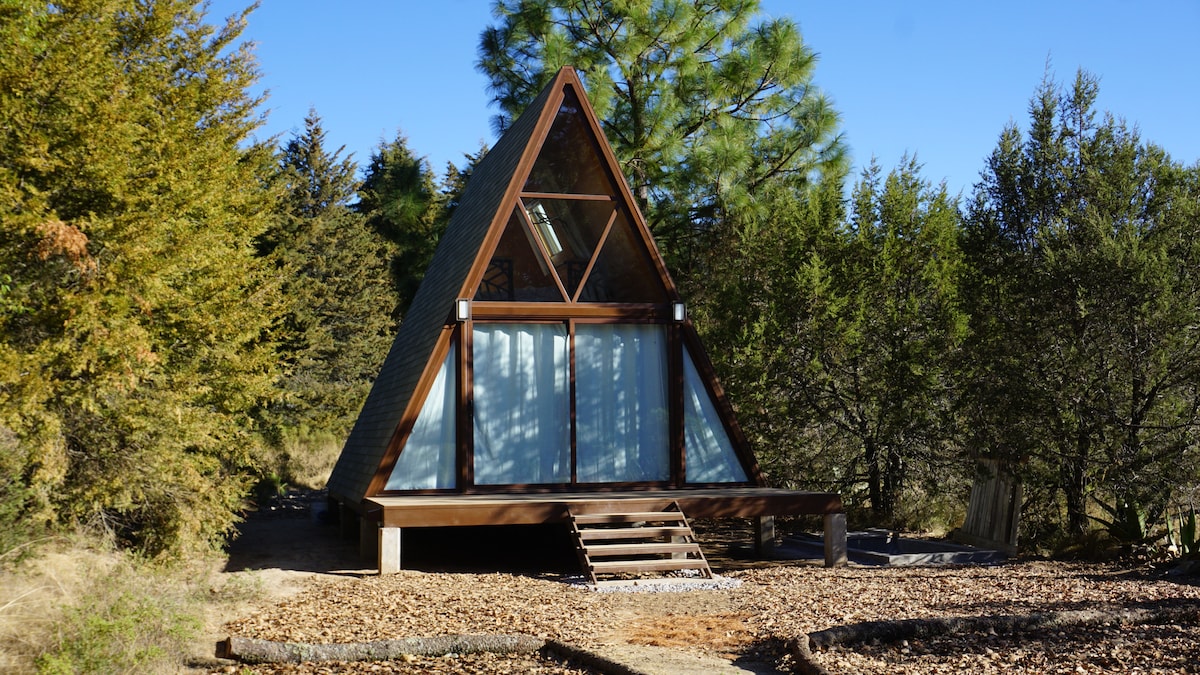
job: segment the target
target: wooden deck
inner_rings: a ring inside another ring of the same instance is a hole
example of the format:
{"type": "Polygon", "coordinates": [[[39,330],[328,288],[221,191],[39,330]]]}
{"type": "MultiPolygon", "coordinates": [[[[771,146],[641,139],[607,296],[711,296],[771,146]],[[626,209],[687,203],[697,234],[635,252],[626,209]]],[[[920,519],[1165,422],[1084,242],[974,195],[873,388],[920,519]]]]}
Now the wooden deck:
{"type": "Polygon", "coordinates": [[[761,517],[791,515],[827,515],[843,512],[840,496],[836,494],[753,487],[718,488],[611,492],[569,492],[565,493],[432,495],[373,497],[365,500],[365,517],[385,528],[540,524],[566,522],[568,509],[575,513],[615,513],[639,510],[662,511],[674,501],[691,518],[761,517]]]}

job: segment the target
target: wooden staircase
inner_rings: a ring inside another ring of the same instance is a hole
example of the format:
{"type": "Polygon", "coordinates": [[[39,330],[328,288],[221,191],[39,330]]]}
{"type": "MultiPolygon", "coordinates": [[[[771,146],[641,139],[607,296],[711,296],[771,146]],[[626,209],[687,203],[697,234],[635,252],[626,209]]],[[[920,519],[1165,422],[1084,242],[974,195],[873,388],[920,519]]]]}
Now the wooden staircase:
{"type": "Polygon", "coordinates": [[[704,578],[712,579],[712,572],[695,538],[694,532],[677,503],[673,503],[667,511],[590,514],[578,514],[568,511],[568,516],[581,564],[593,584],[601,583],[600,576],[604,575],[609,582],[616,576],[695,570],[704,578]]]}

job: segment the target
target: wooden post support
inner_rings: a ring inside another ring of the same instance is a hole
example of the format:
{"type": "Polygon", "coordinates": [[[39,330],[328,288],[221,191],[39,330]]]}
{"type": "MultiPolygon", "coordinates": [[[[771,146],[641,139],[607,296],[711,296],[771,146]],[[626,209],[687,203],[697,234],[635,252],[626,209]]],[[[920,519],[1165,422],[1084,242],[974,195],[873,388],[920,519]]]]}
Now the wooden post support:
{"type": "Polygon", "coordinates": [[[397,573],[401,570],[402,534],[402,529],[393,527],[380,527],[378,533],[378,567],[380,575],[397,573]]]}
{"type": "Polygon", "coordinates": [[[757,557],[768,557],[775,551],[775,518],[771,515],[759,516],[755,519],[755,539],[754,544],[757,557]]]}
{"type": "Polygon", "coordinates": [[[826,567],[839,567],[847,564],[847,526],[845,513],[829,513],[824,515],[824,551],[826,567]]]}

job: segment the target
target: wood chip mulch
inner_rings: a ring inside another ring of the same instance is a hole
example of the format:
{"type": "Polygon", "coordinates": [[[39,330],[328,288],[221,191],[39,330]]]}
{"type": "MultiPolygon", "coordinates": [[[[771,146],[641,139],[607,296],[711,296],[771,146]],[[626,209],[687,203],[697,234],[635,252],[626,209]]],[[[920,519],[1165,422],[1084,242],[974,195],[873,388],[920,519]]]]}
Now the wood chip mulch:
{"type": "MultiPolygon", "coordinates": [[[[558,575],[460,574],[407,571],[390,576],[315,577],[298,595],[226,625],[230,634],[271,640],[318,643],[356,642],[451,634],[524,633],[584,646],[625,643],[666,646],[734,657],[771,660],[783,671],[792,667],[780,645],[796,636],[840,625],[883,620],[1130,608],[1200,602],[1196,578],[1170,578],[1148,567],[1132,569],[1106,565],[1035,561],[986,567],[970,566],[827,569],[811,565],[778,565],[726,572],[743,583],[729,590],[653,594],[598,593],[568,584],[558,575]]],[[[1200,627],[1193,623],[1184,625],[1106,626],[1005,635],[963,634],[896,643],[847,645],[814,652],[814,660],[833,673],[886,673],[1200,673],[1200,627]]],[[[252,667],[254,673],[502,673],[506,672],[587,673],[583,669],[532,654],[435,657],[370,664],[311,664],[252,667]]]]}

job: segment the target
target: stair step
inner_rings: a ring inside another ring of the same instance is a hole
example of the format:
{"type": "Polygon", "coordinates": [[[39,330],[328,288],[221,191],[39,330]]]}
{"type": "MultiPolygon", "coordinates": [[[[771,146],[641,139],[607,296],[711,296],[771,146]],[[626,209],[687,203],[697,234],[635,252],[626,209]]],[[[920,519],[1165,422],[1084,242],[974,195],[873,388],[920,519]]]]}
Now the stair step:
{"type": "Polygon", "coordinates": [[[609,544],[585,546],[585,550],[589,557],[602,557],[693,553],[699,555],[701,551],[696,543],[650,543],[648,544],[609,544]]]}
{"type": "Polygon", "coordinates": [[[707,562],[701,559],[663,559],[661,560],[627,561],[625,560],[592,562],[591,566],[593,573],[632,573],[654,571],[671,571],[687,569],[698,569],[705,570],[709,569],[707,562]]]}
{"type": "Polygon", "coordinates": [[[568,514],[582,568],[590,577],[593,584],[599,584],[598,575],[699,570],[704,578],[712,579],[712,572],[685,516],[675,502],[670,511],[638,511],[623,513],[610,513],[568,514]]]}
{"type": "Polygon", "coordinates": [[[622,513],[592,514],[580,514],[572,516],[575,523],[589,525],[615,523],[652,522],[683,522],[685,518],[682,512],[644,512],[622,513]]]}
{"type": "Polygon", "coordinates": [[[686,527],[642,527],[640,528],[610,528],[581,530],[579,534],[582,541],[625,539],[646,539],[662,537],[677,537],[688,536],[692,534],[691,529],[686,527]]]}

